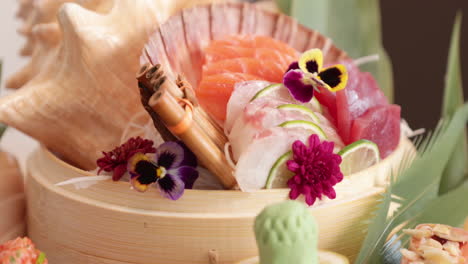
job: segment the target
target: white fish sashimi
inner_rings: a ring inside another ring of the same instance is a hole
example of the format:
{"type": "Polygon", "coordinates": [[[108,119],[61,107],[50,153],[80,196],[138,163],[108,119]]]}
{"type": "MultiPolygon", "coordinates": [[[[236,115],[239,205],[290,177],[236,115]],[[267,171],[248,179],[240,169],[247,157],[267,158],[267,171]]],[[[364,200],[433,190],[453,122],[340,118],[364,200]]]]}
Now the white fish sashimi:
{"type": "MultiPolygon", "coordinates": [[[[264,81],[259,81],[256,80],[252,81],[248,81],[237,83],[227,105],[227,113],[225,122],[224,127],[226,135],[230,133],[235,122],[243,110],[251,101],[258,92],[267,87],[271,85],[272,83],[264,81]]],[[[277,89],[272,89],[264,95],[257,100],[263,98],[267,98],[281,100],[285,101],[287,103],[299,104],[296,100],[292,98],[289,92],[286,87],[282,86],[277,89]]],[[[320,105],[316,99],[310,102],[299,105],[303,105],[315,112],[321,112],[322,110],[320,105]]]]}
{"type": "Polygon", "coordinates": [[[251,143],[255,136],[265,130],[276,127],[287,121],[298,120],[313,121],[310,116],[297,111],[291,111],[284,109],[279,109],[276,107],[289,102],[281,100],[265,97],[256,100],[248,104],[233,125],[231,132],[228,136],[232,148],[232,152],[234,160],[238,160],[240,156],[251,143]]]}
{"type": "Polygon", "coordinates": [[[270,82],[264,81],[248,81],[242,82],[236,84],[227,105],[227,112],[226,119],[224,125],[225,133],[228,135],[230,132],[234,123],[238,116],[240,116],[242,112],[247,105],[255,95],[257,92],[271,84],[270,82]]]}
{"type": "Polygon", "coordinates": [[[264,188],[268,177],[269,172],[278,158],[285,153],[291,150],[293,142],[300,140],[305,143],[309,135],[306,129],[294,128],[285,128],[278,127],[266,130],[258,134],[241,155],[236,166],[235,175],[236,179],[241,190],[245,192],[252,192],[264,188]]]}

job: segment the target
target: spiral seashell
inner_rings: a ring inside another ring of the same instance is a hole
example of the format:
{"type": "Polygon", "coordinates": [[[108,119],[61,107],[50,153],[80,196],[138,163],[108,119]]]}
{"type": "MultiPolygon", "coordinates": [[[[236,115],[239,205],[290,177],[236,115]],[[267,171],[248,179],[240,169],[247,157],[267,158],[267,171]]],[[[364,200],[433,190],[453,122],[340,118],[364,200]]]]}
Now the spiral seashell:
{"type": "Polygon", "coordinates": [[[33,34],[38,44],[30,64],[10,81],[23,88],[15,93],[0,99],[0,121],[18,129],[35,138],[69,162],[85,169],[95,169],[95,161],[102,151],[112,149],[119,144],[123,132],[128,130],[129,121],[139,112],[144,111],[140,103],[138,88],[134,79],[139,67],[139,57],[150,32],[161,22],[167,19],[173,12],[185,7],[212,1],[208,0],[199,0],[195,1],[181,0],[168,1],[162,0],[82,0],[75,3],[63,3],[57,15],[57,23],[40,24],[34,25],[33,34]]]}

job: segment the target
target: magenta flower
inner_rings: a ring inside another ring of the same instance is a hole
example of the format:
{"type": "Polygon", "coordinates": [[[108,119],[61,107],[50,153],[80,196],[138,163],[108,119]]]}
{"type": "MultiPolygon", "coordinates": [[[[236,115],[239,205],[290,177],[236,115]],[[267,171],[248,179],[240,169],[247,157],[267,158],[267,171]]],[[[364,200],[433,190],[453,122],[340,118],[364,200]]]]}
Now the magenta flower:
{"type": "Polygon", "coordinates": [[[299,140],[295,141],[292,146],[293,159],[286,162],[289,170],[296,174],[288,180],[287,184],[291,190],[289,194],[290,199],[294,200],[298,198],[301,194],[305,196],[305,201],[309,206],[314,204],[317,198],[322,199],[323,194],[331,199],[336,198],[336,193],[333,186],[342,181],[343,175],[339,166],[341,162],[341,156],[333,153],[334,143],[326,141],[320,142],[319,137],[313,133],[308,139],[309,146],[307,146],[299,140]]]}
{"type": "Polygon", "coordinates": [[[141,153],[145,154],[150,153],[154,153],[157,151],[153,146],[153,141],[144,139],[140,137],[131,138],[125,143],[109,152],[102,152],[104,156],[97,160],[97,165],[99,168],[98,174],[103,170],[107,172],[113,172],[112,180],[116,181],[120,180],[127,170],[127,163],[130,158],[136,153],[141,153]]]}

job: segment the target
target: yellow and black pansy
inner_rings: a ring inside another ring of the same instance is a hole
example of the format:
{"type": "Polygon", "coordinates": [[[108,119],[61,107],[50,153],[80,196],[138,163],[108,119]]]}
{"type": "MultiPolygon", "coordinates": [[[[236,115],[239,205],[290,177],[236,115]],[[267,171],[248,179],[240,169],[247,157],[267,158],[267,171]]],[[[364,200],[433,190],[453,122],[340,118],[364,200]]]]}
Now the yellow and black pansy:
{"type": "Polygon", "coordinates": [[[290,92],[294,99],[304,103],[308,102],[313,98],[314,90],[319,86],[327,89],[333,92],[336,92],[345,88],[348,80],[348,75],[345,66],[341,64],[334,65],[323,69],[323,55],[320,49],[311,49],[302,54],[298,62],[291,64],[283,79],[283,83],[290,92]]]}

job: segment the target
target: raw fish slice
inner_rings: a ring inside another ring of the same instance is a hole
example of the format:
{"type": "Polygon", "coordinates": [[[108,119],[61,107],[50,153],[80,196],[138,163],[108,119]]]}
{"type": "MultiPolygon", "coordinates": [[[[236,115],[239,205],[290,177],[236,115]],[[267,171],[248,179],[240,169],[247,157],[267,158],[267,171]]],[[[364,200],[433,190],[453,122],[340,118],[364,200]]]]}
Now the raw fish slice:
{"type": "Polygon", "coordinates": [[[237,36],[231,36],[226,38],[222,40],[213,41],[213,45],[221,45],[240,46],[248,48],[266,48],[278,50],[280,52],[288,55],[292,57],[297,57],[297,52],[286,44],[280,41],[265,36],[239,35],[237,36]]]}
{"type": "Polygon", "coordinates": [[[347,68],[349,76],[349,81],[347,86],[344,90],[337,92],[336,96],[337,114],[337,124],[338,130],[345,143],[351,143],[350,138],[351,127],[353,120],[361,116],[369,109],[375,106],[382,105],[388,105],[388,102],[384,94],[378,86],[377,82],[370,73],[360,71],[356,65],[351,60],[343,63],[347,68]]]}
{"type": "Polygon", "coordinates": [[[239,73],[221,73],[223,74],[212,75],[204,77],[203,78],[196,92],[200,102],[203,107],[215,118],[219,121],[224,121],[226,117],[226,106],[234,88],[235,84],[241,82],[251,80],[258,80],[257,76],[247,74],[239,73]]]}
{"type": "MultiPolygon", "coordinates": [[[[247,82],[236,84],[233,92],[229,100],[227,107],[227,114],[226,121],[224,125],[226,134],[229,134],[235,121],[239,116],[247,105],[259,91],[267,87],[270,83],[262,81],[247,81],[247,82]]],[[[288,90],[282,85],[280,88],[272,91],[260,98],[267,97],[273,99],[285,101],[287,103],[298,104],[298,102],[292,98],[288,90]]],[[[301,104],[316,112],[322,112],[321,106],[311,103],[301,104]]]]}
{"type": "Polygon", "coordinates": [[[249,48],[240,46],[228,45],[223,45],[217,46],[211,45],[205,49],[205,63],[211,63],[222,60],[237,58],[245,57],[250,58],[254,58],[260,60],[274,60],[283,65],[287,66],[298,58],[285,54],[284,54],[277,50],[269,48],[249,48]]]}
{"type": "Polygon", "coordinates": [[[203,67],[203,76],[213,75],[221,73],[231,72],[238,73],[245,73],[257,76],[261,79],[272,82],[282,82],[282,77],[284,72],[287,68],[287,66],[279,64],[276,61],[268,59],[269,60],[259,60],[252,58],[237,58],[231,59],[218,61],[213,63],[207,64],[203,67]]]}
{"type": "Polygon", "coordinates": [[[377,106],[370,109],[363,115],[355,120],[353,122],[351,130],[351,142],[353,142],[362,139],[370,140],[377,144],[379,148],[381,157],[384,158],[388,156],[398,145],[400,137],[400,114],[401,108],[397,105],[387,105],[385,106],[377,106]]]}
{"type": "Polygon", "coordinates": [[[294,141],[299,140],[306,142],[307,138],[310,136],[306,130],[302,129],[292,129],[277,127],[265,131],[257,135],[253,141],[241,155],[236,165],[235,176],[241,190],[245,192],[252,192],[264,188],[267,180],[270,169],[278,158],[285,153],[291,150],[291,147],[294,141]]]}
{"type": "Polygon", "coordinates": [[[270,82],[262,81],[247,81],[245,82],[237,83],[235,86],[227,105],[227,113],[225,122],[224,127],[226,135],[229,134],[236,119],[239,117],[246,106],[251,100],[257,92],[271,84],[270,82]]]}
{"type": "Polygon", "coordinates": [[[318,125],[322,128],[327,137],[327,141],[332,141],[335,143],[334,148],[334,153],[336,153],[344,147],[345,145],[336,128],[333,124],[328,118],[321,114],[317,112],[315,112],[316,117],[318,117],[319,121],[318,125]]]}
{"type": "Polygon", "coordinates": [[[278,106],[288,102],[271,98],[262,98],[256,100],[249,104],[247,106],[242,113],[236,120],[231,132],[228,136],[229,142],[230,140],[234,160],[238,160],[240,156],[251,143],[254,137],[258,134],[268,129],[273,128],[287,121],[298,120],[314,121],[308,116],[296,111],[291,111],[275,108],[278,106]]]}

